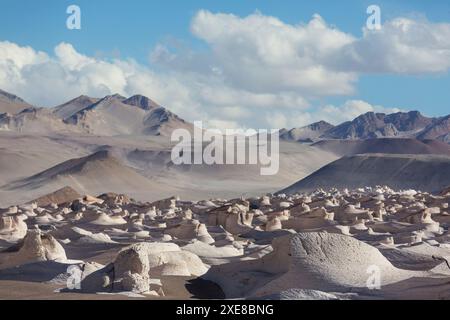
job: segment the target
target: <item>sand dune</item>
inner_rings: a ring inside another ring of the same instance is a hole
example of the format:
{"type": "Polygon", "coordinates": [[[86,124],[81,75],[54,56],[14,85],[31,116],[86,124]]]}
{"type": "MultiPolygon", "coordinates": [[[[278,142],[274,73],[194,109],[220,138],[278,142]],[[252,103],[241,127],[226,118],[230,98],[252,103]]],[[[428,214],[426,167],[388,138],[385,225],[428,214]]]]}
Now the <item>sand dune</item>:
{"type": "Polygon", "coordinates": [[[262,193],[273,192],[304,177],[337,158],[334,154],[301,144],[282,142],[280,146],[280,170],[277,175],[265,177],[260,175],[260,168],[256,165],[191,165],[173,166],[171,162],[171,145],[164,136],[148,138],[144,136],[116,137],[102,137],[74,135],[24,136],[9,132],[4,138],[0,137],[0,145],[9,151],[0,155],[1,164],[7,173],[0,189],[0,206],[29,201],[69,185],[82,194],[98,194],[110,191],[128,194],[139,200],[156,200],[177,194],[187,199],[198,199],[220,197],[237,197],[243,195],[257,195],[262,193]],[[13,141],[20,141],[20,144],[9,145],[13,141]]]}
{"type": "Polygon", "coordinates": [[[354,140],[323,140],[315,143],[311,146],[334,153],[340,156],[370,153],[403,154],[425,154],[450,155],[450,145],[436,140],[422,140],[403,138],[382,138],[380,139],[354,140]]]}
{"type": "Polygon", "coordinates": [[[446,156],[428,155],[405,155],[383,154],[366,154],[344,157],[320,169],[309,176],[279,192],[288,193],[310,191],[320,188],[357,188],[366,186],[387,185],[393,188],[402,189],[413,189],[431,192],[437,192],[450,184],[450,175],[442,174],[446,172],[450,172],[450,157],[446,156]]]}
{"type": "Polygon", "coordinates": [[[2,174],[0,178],[2,185],[17,179],[25,178],[72,158],[80,157],[89,153],[83,146],[76,145],[72,145],[69,140],[63,138],[57,135],[47,136],[10,132],[0,132],[0,170],[2,174]]]}
{"type": "MultiPolygon", "coordinates": [[[[111,192],[120,192],[134,195],[140,193],[147,194],[158,189],[158,183],[153,182],[137,173],[136,171],[124,165],[108,151],[100,151],[86,157],[69,160],[43,171],[28,178],[16,181],[8,185],[7,190],[13,192],[20,192],[26,190],[39,190],[40,193],[46,192],[70,185],[74,186],[74,189],[81,193],[98,194],[105,192],[106,184],[111,192]]],[[[166,186],[165,188],[170,190],[170,187],[166,186]]]]}
{"type": "Polygon", "coordinates": [[[42,207],[47,206],[54,204],[58,205],[66,203],[71,202],[82,197],[77,191],[70,187],[66,186],[51,193],[32,200],[30,202],[42,207]]]}

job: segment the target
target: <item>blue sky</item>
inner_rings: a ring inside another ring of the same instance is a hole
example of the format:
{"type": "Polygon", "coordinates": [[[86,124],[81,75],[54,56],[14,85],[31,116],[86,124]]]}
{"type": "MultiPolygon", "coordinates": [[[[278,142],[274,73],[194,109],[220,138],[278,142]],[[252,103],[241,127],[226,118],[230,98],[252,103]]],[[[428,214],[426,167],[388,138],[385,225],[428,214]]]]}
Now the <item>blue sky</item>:
{"type": "Polygon", "coordinates": [[[126,1],[96,0],[42,0],[38,1],[18,0],[1,0],[2,6],[0,13],[1,25],[0,38],[48,51],[63,40],[75,45],[79,51],[92,55],[99,51],[110,52],[119,49],[124,56],[130,56],[147,63],[148,52],[157,42],[169,37],[175,37],[188,41],[196,41],[189,31],[189,25],[192,18],[199,9],[207,9],[214,12],[225,12],[245,16],[258,10],[265,14],[275,16],[288,23],[307,22],[313,14],[318,13],[328,22],[335,25],[344,31],[359,35],[367,19],[366,8],[372,4],[377,4],[383,9],[383,19],[404,15],[424,14],[430,21],[443,22],[450,22],[450,2],[445,0],[402,0],[379,1],[355,0],[338,1],[330,0],[303,1],[299,0],[285,0],[281,2],[276,0],[192,0],[188,1],[176,0],[130,0],[126,1]],[[83,16],[83,27],[81,31],[74,32],[65,28],[66,8],[72,4],[80,6],[83,16]]]}
{"type": "MultiPolygon", "coordinates": [[[[371,4],[380,5],[382,12],[382,22],[401,17],[416,19],[425,19],[430,23],[450,23],[450,2],[445,0],[423,1],[382,1],[378,0],[366,1],[342,1],[322,0],[312,1],[234,0],[146,1],[142,0],[116,1],[101,0],[89,1],[79,0],[75,1],[51,0],[30,1],[24,0],[0,0],[2,9],[0,13],[0,41],[7,41],[52,55],[56,46],[62,42],[71,44],[78,53],[98,59],[134,59],[138,64],[154,70],[166,69],[171,67],[150,61],[150,54],[158,44],[170,45],[174,43],[195,52],[207,52],[213,49],[213,45],[193,34],[190,29],[192,21],[200,10],[207,10],[212,13],[228,13],[243,18],[258,11],[263,15],[276,17],[287,25],[307,24],[314,14],[319,14],[329,26],[358,38],[362,37],[362,31],[367,19],[366,8],[371,4]],[[82,30],[69,30],[65,27],[67,6],[73,4],[80,6],[82,13],[82,30]]],[[[310,108],[321,105],[341,105],[350,100],[362,100],[374,105],[379,105],[389,108],[398,108],[417,109],[428,115],[436,116],[450,113],[450,78],[447,68],[434,72],[411,72],[402,73],[385,71],[380,73],[374,72],[361,72],[353,83],[354,89],[352,93],[319,95],[307,98],[310,108]]]]}

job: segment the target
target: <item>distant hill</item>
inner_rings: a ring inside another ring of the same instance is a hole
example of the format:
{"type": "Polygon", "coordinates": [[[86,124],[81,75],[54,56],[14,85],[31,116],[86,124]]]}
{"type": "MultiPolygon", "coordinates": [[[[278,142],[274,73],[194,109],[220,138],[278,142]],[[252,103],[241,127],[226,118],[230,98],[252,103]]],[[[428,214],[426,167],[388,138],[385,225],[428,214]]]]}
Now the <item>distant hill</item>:
{"type": "Polygon", "coordinates": [[[425,154],[450,155],[450,145],[437,140],[422,140],[406,138],[382,138],[378,139],[354,140],[321,140],[311,145],[326,151],[331,152],[339,156],[353,155],[357,154],[372,153],[403,154],[425,154]]]}
{"type": "Polygon", "coordinates": [[[100,192],[105,189],[105,186],[114,191],[121,190],[136,190],[139,188],[152,188],[152,182],[139,174],[134,170],[123,164],[110,152],[106,150],[102,150],[85,157],[68,160],[30,177],[16,181],[7,187],[11,190],[35,189],[45,187],[45,189],[53,188],[54,189],[69,185],[71,185],[81,192],[96,190],[100,192]]]}
{"type": "Polygon", "coordinates": [[[0,89],[0,114],[5,113],[12,114],[16,114],[32,106],[19,97],[13,94],[7,92],[0,89]]]}
{"type": "Polygon", "coordinates": [[[44,134],[52,132],[70,132],[74,133],[77,132],[79,133],[83,130],[80,128],[69,126],[56,116],[50,108],[41,108],[29,107],[15,114],[5,113],[0,115],[0,131],[14,131],[23,133],[40,134],[44,134]]]}
{"type": "Polygon", "coordinates": [[[296,128],[289,130],[284,129],[280,130],[280,138],[288,141],[307,142],[311,142],[315,140],[334,127],[334,126],[327,122],[323,121],[320,121],[300,128],[296,128]]]}
{"type": "Polygon", "coordinates": [[[149,99],[142,96],[138,98],[134,97],[128,99],[115,95],[108,96],[78,111],[63,121],[66,123],[75,126],[90,134],[101,135],[170,135],[174,129],[181,128],[192,130],[193,126],[168,110],[158,105],[149,99]]]}
{"type": "Polygon", "coordinates": [[[336,139],[363,139],[387,137],[415,137],[417,134],[435,121],[435,119],[425,117],[417,111],[410,111],[412,112],[405,113],[401,112],[388,115],[381,113],[370,112],[362,115],[356,118],[352,121],[345,122],[333,128],[322,135],[321,138],[336,139]]]}
{"type": "Polygon", "coordinates": [[[98,102],[99,99],[86,96],[82,95],[59,106],[52,108],[53,113],[60,119],[65,120],[84,109],[98,102]]]}
{"type": "Polygon", "coordinates": [[[395,189],[412,189],[431,192],[439,192],[450,185],[450,157],[446,156],[428,155],[404,155],[382,154],[367,154],[361,155],[346,156],[323,167],[309,176],[286,188],[279,192],[291,194],[298,192],[307,192],[315,190],[319,188],[337,188],[342,189],[346,188],[353,189],[367,186],[386,185],[395,189]]]}
{"type": "Polygon", "coordinates": [[[426,127],[418,136],[419,139],[436,139],[450,144],[450,115],[443,117],[438,119],[426,127]]]}
{"type": "Polygon", "coordinates": [[[389,114],[369,112],[356,117],[354,120],[345,122],[335,126],[323,121],[318,122],[304,127],[296,128],[290,130],[284,129],[280,130],[280,137],[285,140],[289,141],[306,142],[315,142],[323,140],[360,140],[386,138],[405,138],[425,140],[433,139],[441,141],[446,143],[450,143],[450,115],[437,118],[431,118],[424,116],[419,111],[413,111],[409,112],[401,112],[389,114]]]}

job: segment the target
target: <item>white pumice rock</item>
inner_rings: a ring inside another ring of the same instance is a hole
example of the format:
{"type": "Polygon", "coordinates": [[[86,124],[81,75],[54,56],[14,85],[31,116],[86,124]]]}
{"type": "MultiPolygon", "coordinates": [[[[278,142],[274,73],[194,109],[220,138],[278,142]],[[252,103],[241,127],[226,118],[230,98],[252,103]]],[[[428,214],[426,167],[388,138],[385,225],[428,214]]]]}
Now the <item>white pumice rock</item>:
{"type": "Polygon", "coordinates": [[[228,298],[249,298],[284,297],[346,299],[374,297],[379,298],[446,298],[450,273],[445,261],[450,256],[449,211],[450,194],[433,194],[409,190],[405,192],[382,186],[370,186],[352,190],[320,189],[307,194],[272,195],[268,194],[259,197],[186,201],[173,197],[153,202],[139,202],[124,195],[106,194],[96,197],[86,196],[74,201],[40,208],[34,204],[21,205],[0,211],[0,246],[7,249],[0,253],[0,270],[24,272],[36,263],[48,272],[52,267],[64,269],[51,280],[62,282],[65,265],[77,264],[83,271],[81,292],[125,293],[131,296],[154,296],[172,298],[173,292],[170,288],[174,281],[188,281],[211,280],[220,287],[228,298]],[[369,274],[367,268],[375,265],[379,267],[382,274],[381,290],[371,291],[364,286],[369,274]],[[88,261],[69,260],[70,255],[79,256],[85,253],[97,252],[106,265],[92,264],[88,261]]]}
{"type": "Polygon", "coordinates": [[[27,217],[22,215],[17,215],[15,216],[0,216],[0,239],[12,243],[20,240],[24,238],[27,233],[28,227],[25,221],[27,217]]]}
{"type": "Polygon", "coordinates": [[[53,236],[44,234],[38,230],[29,230],[23,240],[14,247],[10,254],[6,255],[0,255],[0,269],[2,269],[19,266],[25,264],[42,261],[56,261],[65,262],[67,259],[65,251],[61,245],[53,236]]]}
{"type": "Polygon", "coordinates": [[[122,290],[127,291],[135,293],[146,293],[150,291],[149,275],[143,275],[136,273],[132,273],[128,270],[124,275],[122,281],[121,280],[122,290]]]}

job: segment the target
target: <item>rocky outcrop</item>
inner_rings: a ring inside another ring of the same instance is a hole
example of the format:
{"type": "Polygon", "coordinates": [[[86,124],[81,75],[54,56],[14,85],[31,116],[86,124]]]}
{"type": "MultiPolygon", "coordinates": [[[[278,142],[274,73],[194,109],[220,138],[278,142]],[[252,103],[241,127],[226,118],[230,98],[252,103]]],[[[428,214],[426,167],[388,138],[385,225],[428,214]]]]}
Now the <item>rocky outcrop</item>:
{"type": "Polygon", "coordinates": [[[0,269],[2,269],[19,266],[25,264],[43,261],[59,261],[63,262],[67,260],[66,254],[64,249],[62,246],[53,236],[45,234],[38,230],[30,230],[22,241],[0,254],[0,269]]]}

